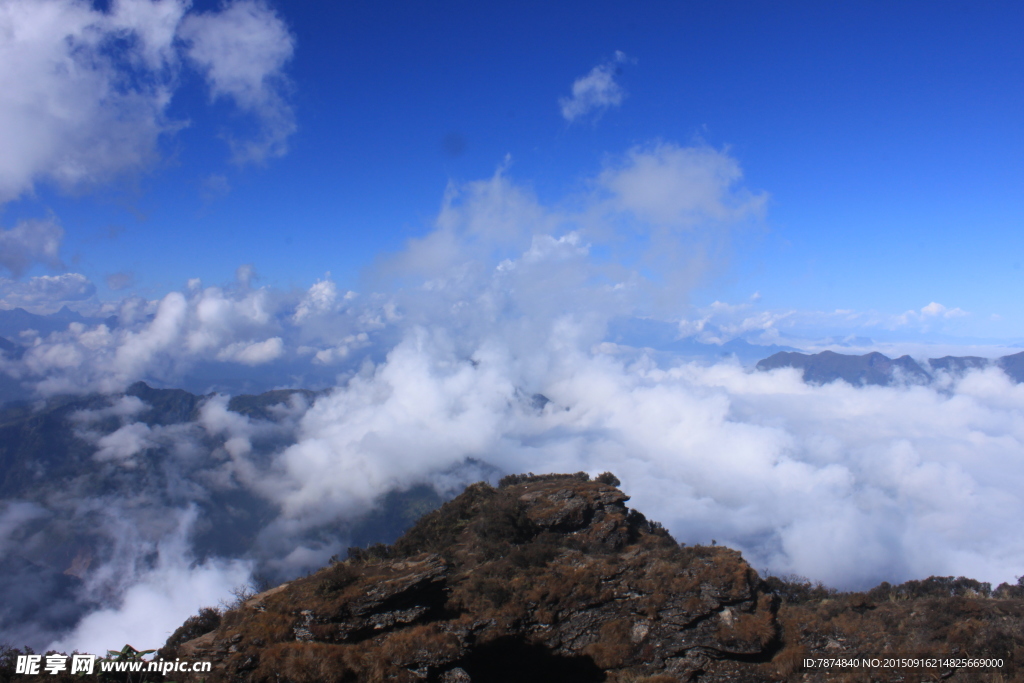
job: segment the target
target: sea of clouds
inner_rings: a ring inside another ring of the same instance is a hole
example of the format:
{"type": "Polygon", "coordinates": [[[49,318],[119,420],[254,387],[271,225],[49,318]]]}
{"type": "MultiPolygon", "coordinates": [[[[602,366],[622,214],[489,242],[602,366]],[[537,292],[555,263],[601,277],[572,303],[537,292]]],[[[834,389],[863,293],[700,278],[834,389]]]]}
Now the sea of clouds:
{"type": "MultiPolygon", "coordinates": [[[[23,334],[21,359],[4,359],[2,369],[43,396],[67,393],[117,393],[138,379],[171,386],[213,366],[241,367],[272,380],[274,368],[317,370],[319,381],[334,374],[325,393],[283,406],[275,423],[228,412],[224,395],[208,399],[196,424],[154,428],[133,420],[140,399],[113,401],[109,410],[123,421],[114,433],[89,436],[90,416],[79,417],[81,437],[95,440],[95,460],[135,467],[133,457],[148,448],[198,434],[180,456],[194,496],[224,486],[242,488],[270,504],[276,513],[261,532],[261,549],[244,556],[195,560],[188,543],[196,512],[185,505],[146,531],[144,501],[121,510],[149,554],[107,562],[88,575],[95,585],[107,570],[107,602],[56,644],[90,650],[139,639],[155,644],[201,604],[213,603],[261,563],[281,576],[315,568],[344,547],[344,534],[324,539],[322,529],[359,517],[387,492],[430,483],[449,496],[470,479],[471,463],[488,463],[494,473],[614,471],[637,508],[662,523],[683,543],[718,542],[738,549],[758,569],[806,576],[845,589],[934,575],[965,575],[992,582],[1012,581],[1024,568],[1024,535],[1020,531],[1024,466],[1024,390],[995,367],[916,386],[806,385],[797,370],[753,371],[733,359],[712,363],[679,360],[606,340],[610,321],[625,315],[658,314],[673,296],[681,296],[707,265],[686,251],[728,239],[736,224],[757,215],[764,197],[741,188],[737,161],[721,151],[659,143],[629,151],[594,179],[592,192],[568,207],[545,207],[501,169],[491,178],[450,188],[432,231],[381,261],[379,294],[342,293],[328,277],[299,294],[252,287],[244,270],[231,287],[207,287],[195,282],[154,302],[128,298],[118,304],[116,326],[75,324],[48,335],[23,334]],[[624,230],[637,231],[650,246],[630,262],[593,253],[621,238],[624,230]],[[276,429],[278,447],[253,447],[276,429]]],[[[8,505],[4,529],[11,531],[33,511],[8,505]]],[[[280,384],[301,387],[302,375],[280,384]]]]}

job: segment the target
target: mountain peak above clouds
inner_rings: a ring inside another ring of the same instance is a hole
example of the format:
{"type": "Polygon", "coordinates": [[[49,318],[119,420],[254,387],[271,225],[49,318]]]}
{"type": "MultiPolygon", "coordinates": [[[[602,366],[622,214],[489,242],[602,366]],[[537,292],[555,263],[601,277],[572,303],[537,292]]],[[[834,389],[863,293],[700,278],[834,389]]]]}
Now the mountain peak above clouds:
{"type": "Polygon", "coordinates": [[[206,680],[337,680],[520,681],[525,680],[598,681],[629,672],[635,675],[673,674],[683,679],[705,669],[715,672],[708,680],[756,680],[740,676],[741,663],[768,660],[777,646],[776,602],[738,552],[722,547],[680,547],[662,527],[625,506],[628,497],[615,487],[611,474],[592,481],[582,472],[576,475],[511,476],[496,488],[480,482],[425,517],[393,545],[351,550],[348,559],[256,596],[223,615],[216,629],[184,643],[172,638],[160,656],[215,660],[214,674],[206,680]]]}
{"type": "MultiPolygon", "coordinates": [[[[529,681],[625,682],[829,680],[801,668],[804,658],[896,653],[915,656],[965,653],[1003,657],[1024,645],[1024,586],[1001,585],[996,591],[972,579],[940,577],[846,595],[797,578],[762,580],[737,551],[722,546],[680,546],[659,524],[628,508],[615,476],[605,473],[593,481],[582,472],[574,475],[511,475],[494,488],[482,482],[425,516],[394,544],[351,549],[348,559],[244,600],[220,616],[208,610],[184,623],[159,653],[162,658],[213,661],[212,674],[203,674],[204,681],[428,681],[438,683],[529,681]]],[[[906,680],[922,671],[894,668],[873,670],[877,680],[906,680]]],[[[946,666],[940,673],[950,681],[971,681],[978,670],[946,666]]],[[[1001,672],[1012,676],[1017,664],[1010,658],[1001,672]]]]}

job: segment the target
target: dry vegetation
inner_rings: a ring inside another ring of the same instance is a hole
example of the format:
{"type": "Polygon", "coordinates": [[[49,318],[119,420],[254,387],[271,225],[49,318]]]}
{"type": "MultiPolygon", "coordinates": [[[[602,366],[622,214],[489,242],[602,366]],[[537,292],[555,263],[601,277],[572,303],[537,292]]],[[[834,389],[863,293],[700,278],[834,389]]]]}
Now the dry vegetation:
{"type": "Polygon", "coordinates": [[[163,656],[213,655],[221,659],[225,680],[284,680],[435,681],[462,671],[476,680],[641,681],[676,680],[688,669],[687,650],[712,649],[722,657],[768,658],[776,635],[773,598],[759,590],[760,580],[737,552],[721,547],[680,547],[663,528],[627,507],[613,475],[606,474],[594,481],[583,474],[506,477],[496,488],[481,482],[426,516],[393,545],[350,550],[348,557],[275,592],[260,595],[224,615],[215,631],[184,646],[171,641],[163,656]]]}
{"type": "Polygon", "coordinates": [[[1016,664],[1023,660],[1024,582],[996,588],[965,578],[934,578],[893,586],[884,584],[865,594],[846,594],[794,577],[761,579],[736,551],[716,546],[680,546],[657,524],[628,508],[612,474],[591,482],[585,474],[506,477],[497,488],[481,483],[423,518],[393,545],[350,550],[349,557],[228,613],[210,635],[176,650],[171,641],[164,656],[219,652],[224,680],[281,681],[454,681],[464,672],[474,681],[593,681],[661,683],[691,679],[752,681],[879,680],[1022,680],[1016,664]],[[859,671],[827,674],[803,669],[804,657],[895,654],[1001,655],[1007,664],[1001,671],[859,671]]]}

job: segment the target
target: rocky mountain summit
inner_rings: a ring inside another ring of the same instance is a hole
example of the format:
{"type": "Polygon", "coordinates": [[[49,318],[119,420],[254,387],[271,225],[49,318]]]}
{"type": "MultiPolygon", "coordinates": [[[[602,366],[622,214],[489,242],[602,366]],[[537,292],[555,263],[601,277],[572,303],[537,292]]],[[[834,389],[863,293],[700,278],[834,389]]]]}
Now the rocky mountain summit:
{"type": "Polygon", "coordinates": [[[1021,680],[1024,651],[1024,585],[991,587],[968,579],[936,578],[895,587],[883,584],[869,593],[843,594],[805,582],[759,577],[737,551],[718,546],[680,546],[661,526],[626,506],[627,499],[610,473],[592,481],[584,474],[506,477],[497,488],[481,482],[424,517],[393,545],[350,550],[349,556],[314,573],[249,598],[224,614],[206,609],[179,628],[159,653],[164,659],[212,660],[213,673],[200,675],[204,681],[423,681],[446,683],[525,681],[667,683],[674,681],[836,681],[837,672],[803,667],[806,658],[900,655],[907,656],[1001,657],[1002,667],[880,668],[843,671],[844,680],[1021,680]]]}

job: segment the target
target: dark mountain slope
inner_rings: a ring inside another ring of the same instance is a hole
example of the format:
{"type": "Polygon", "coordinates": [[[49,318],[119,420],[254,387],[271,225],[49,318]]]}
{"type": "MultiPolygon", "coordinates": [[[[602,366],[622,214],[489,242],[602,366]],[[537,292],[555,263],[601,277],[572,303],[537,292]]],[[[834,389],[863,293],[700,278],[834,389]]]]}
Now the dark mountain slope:
{"type": "Polygon", "coordinates": [[[928,364],[931,369],[935,371],[942,371],[954,373],[962,373],[972,369],[981,369],[990,365],[991,361],[986,358],[971,356],[960,357],[950,356],[934,359],[929,359],[928,364]]]}
{"type": "Polygon", "coordinates": [[[1019,383],[1024,381],[1024,352],[1006,356],[998,359],[997,363],[1002,370],[1010,377],[1019,383]]]}

